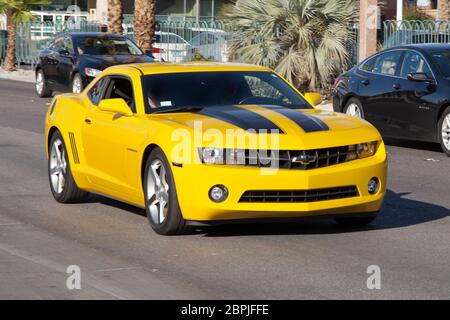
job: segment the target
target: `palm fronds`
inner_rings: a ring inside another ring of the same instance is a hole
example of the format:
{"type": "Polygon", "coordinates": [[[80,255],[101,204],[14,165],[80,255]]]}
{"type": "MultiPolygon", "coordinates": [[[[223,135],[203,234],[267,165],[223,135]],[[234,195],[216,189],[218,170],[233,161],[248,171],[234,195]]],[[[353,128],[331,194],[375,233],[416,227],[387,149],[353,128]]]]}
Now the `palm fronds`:
{"type": "Polygon", "coordinates": [[[234,4],[226,7],[222,14],[236,36],[230,43],[230,48],[233,55],[238,61],[266,66],[274,69],[298,87],[303,88],[322,88],[327,86],[331,76],[341,71],[347,65],[349,58],[347,46],[353,34],[349,27],[355,18],[356,12],[355,0],[237,0],[234,4]]]}

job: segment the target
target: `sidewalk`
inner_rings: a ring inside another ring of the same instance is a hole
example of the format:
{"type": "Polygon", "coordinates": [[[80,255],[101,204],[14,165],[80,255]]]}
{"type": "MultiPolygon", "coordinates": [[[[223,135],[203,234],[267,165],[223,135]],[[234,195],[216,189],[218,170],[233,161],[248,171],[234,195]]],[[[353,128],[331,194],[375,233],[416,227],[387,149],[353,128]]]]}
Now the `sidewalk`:
{"type": "Polygon", "coordinates": [[[34,83],[35,79],[35,75],[33,70],[24,70],[20,69],[16,71],[10,72],[6,71],[1,68],[0,69],[0,79],[10,80],[34,83]]]}

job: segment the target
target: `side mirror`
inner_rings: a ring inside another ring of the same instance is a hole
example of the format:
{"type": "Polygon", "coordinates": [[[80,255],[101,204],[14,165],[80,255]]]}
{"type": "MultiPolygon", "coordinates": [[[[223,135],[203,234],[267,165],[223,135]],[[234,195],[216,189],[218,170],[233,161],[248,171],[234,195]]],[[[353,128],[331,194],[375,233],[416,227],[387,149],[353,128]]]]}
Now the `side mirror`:
{"type": "Polygon", "coordinates": [[[425,82],[434,83],[434,79],[430,78],[426,73],[410,73],[407,75],[407,79],[411,81],[418,82],[425,82]]]}
{"type": "Polygon", "coordinates": [[[105,99],[101,100],[98,106],[99,110],[113,113],[118,114],[125,116],[131,116],[134,114],[133,113],[124,99],[120,98],[113,98],[111,99],[105,99]]]}
{"type": "Polygon", "coordinates": [[[70,52],[69,51],[65,49],[62,49],[58,51],[59,54],[65,56],[70,56],[70,52]]]}
{"type": "Polygon", "coordinates": [[[313,93],[309,92],[311,93],[306,93],[305,92],[304,97],[307,101],[309,103],[313,106],[317,105],[320,101],[321,99],[321,95],[318,93],[313,93]]]}
{"type": "Polygon", "coordinates": [[[146,55],[152,58],[154,58],[153,54],[151,50],[146,50],[144,51],[145,55],[146,55]]]}

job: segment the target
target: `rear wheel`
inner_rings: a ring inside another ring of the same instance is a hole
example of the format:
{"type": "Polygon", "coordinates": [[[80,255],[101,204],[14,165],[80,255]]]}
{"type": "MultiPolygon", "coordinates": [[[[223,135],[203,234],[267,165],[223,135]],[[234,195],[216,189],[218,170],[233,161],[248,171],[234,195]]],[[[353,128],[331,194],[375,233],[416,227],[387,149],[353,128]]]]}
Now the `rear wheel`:
{"type": "Polygon", "coordinates": [[[450,106],[444,110],[444,111],[438,125],[438,133],[439,141],[443,150],[447,155],[448,156],[450,156],[450,106]]]}
{"type": "Polygon", "coordinates": [[[182,216],[177,197],[172,171],[166,157],[160,148],[156,148],[150,154],[147,160],[144,175],[144,187],[146,211],[151,226],[156,233],[163,235],[187,234],[190,230],[182,216]]]}
{"type": "Polygon", "coordinates": [[[334,218],[336,219],[333,219],[339,224],[343,226],[364,226],[369,224],[375,220],[377,216],[377,214],[375,214],[370,216],[356,217],[334,218]]]}
{"type": "Polygon", "coordinates": [[[88,194],[88,193],[78,188],[73,178],[68,158],[67,150],[60,132],[56,131],[53,135],[50,142],[49,147],[48,172],[51,191],[56,201],[63,203],[72,203],[81,202],[85,200],[88,194]]]}
{"type": "Polygon", "coordinates": [[[36,77],[35,86],[37,95],[42,98],[51,96],[53,92],[49,89],[47,84],[46,83],[44,74],[42,70],[40,68],[36,73],[36,77]]]}
{"type": "Polygon", "coordinates": [[[72,92],[75,93],[81,93],[84,88],[82,78],[80,74],[78,73],[77,73],[73,76],[72,83],[72,92]]]}
{"type": "Polygon", "coordinates": [[[344,113],[354,117],[364,119],[364,115],[363,108],[360,101],[359,100],[355,98],[354,98],[349,99],[349,100],[344,108],[344,113]]]}

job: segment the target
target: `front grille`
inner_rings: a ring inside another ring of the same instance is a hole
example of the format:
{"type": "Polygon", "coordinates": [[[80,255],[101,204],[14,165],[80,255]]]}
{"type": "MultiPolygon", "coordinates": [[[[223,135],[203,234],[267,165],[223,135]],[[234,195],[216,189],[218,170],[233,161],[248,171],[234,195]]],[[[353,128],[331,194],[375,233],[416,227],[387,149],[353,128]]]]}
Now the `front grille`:
{"type": "Polygon", "coordinates": [[[306,170],[334,165],[342,163],[351,160],[352,160],[356,157],[349,157],[354,155],[354,151],[350,150],[349,146],[344,146],[338,147],[320,149],[296,151],[279,151],[279,167],[282,168],[306,170]]]}
{"type": "Polygon", "coordinates": [[[343,187],[338,187],[322,189],[300,190],[262,190],[246,191],[240,198],[239,202],[251,203],[288,203],[311,202],[347,198],[359,196],[356,186],[345,186],[343,187]]]}
{"type": "Polygon", "coordinates": [[[338,164],[356,159],[355,145],[346,146],[308,150],[282,150],[278,151],[264,150],[239,150],[227,149],[224,155],[226,157],[224,163],[232,163],[240,165],[259,167],[277,167],[283,169],[292,169],[305,170],[325,167],[338,164]]]}

